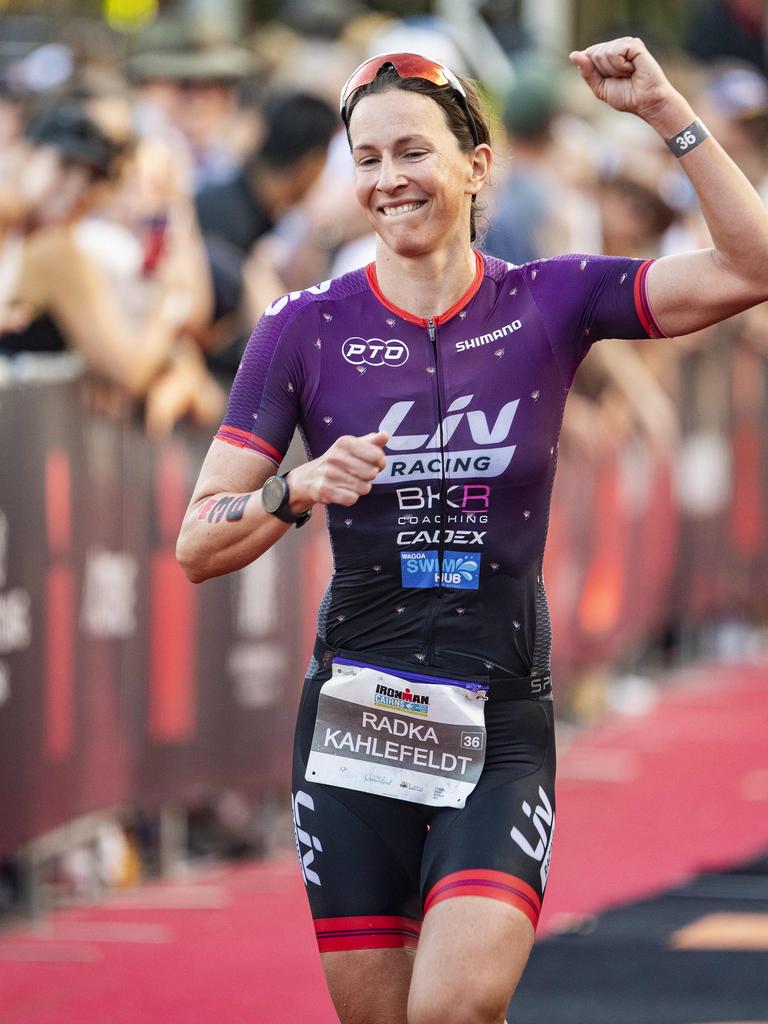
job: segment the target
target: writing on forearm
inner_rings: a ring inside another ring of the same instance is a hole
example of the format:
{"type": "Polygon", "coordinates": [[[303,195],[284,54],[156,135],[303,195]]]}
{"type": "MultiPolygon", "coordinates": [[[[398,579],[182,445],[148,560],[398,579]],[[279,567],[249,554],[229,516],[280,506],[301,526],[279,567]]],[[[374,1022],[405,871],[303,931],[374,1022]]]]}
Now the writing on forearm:
{"type": "Polygon", "coordinates": [[[232,523],[242,520],[245,509],[252,495],[251,493],[239,495],[225,495],[219,498],[210,498],[201,505],[196,516],[200,520],[207,519],[209,523],[219,523],[223,521],[232,523]]]}

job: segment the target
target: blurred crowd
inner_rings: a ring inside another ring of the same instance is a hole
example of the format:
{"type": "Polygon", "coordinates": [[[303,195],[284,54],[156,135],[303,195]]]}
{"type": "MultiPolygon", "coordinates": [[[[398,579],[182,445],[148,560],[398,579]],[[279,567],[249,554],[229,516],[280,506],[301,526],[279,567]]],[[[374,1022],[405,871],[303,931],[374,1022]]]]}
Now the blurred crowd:
{"type": "MultiPolygon", "coordinates": [[[[21,354],[73,350],[82,358],[89,402],[109,415],[141,416],[151,436],[164,436],[182,421],[214,429],[251,327],[274,298],[372,260],[373,240],[352,195],[349,149],[335,110],[339,88],[353,66],[372,53],[418,48],[481,80],[495,124],[496,170],[485,197],[483,250],[516,263],[566,252],[621,254],[645,258],[708,244],[692,190],[664,144],[642,123],[598,105],[563,58],[548,56],[508,24],[495,25],[493,62],[435,16],[406,21],[354,7],[354,16],[338,20],[332,31],[274,20],[246,39],[226,38],[206,24],[166,15],[128,42],[112,37],[36,41],[0,57],[0,352],[8,365],[21,354]],[[487,67],[494,67],[493,82],[482,81],[487,67]]],[[[728,395],[711,402],[722,380],[694,380],[692,396],[680,367],[724,335],[721,327],[681,341],[598,345],[580,373],[568,408],[564,441],[590,457],[636,432],[664,451],[676,444],[686,416],[721,417],[728,395]]],[[[688,55],[664,56],[664,67],[761,193],[768,198],[768,80],[754,63],[707,53],[707,64],[688,55]]],[[[747,370],[739,376],[747,401],[764,405],[765,397],[748,367],[763,366],[768,336],[768,312],[762,306],[728,324],[729,343],[744,349],[747,370]]]]}

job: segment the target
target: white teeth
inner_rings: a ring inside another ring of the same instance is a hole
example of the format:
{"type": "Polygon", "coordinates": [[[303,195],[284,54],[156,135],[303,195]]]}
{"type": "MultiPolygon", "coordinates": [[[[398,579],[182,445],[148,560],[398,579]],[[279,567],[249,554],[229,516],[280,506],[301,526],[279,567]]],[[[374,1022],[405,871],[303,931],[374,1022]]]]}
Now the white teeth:
{"type": "Polygon", "coordinates": [[[421,202],[405,204],[395,207],[383,207],[382,210],[385,216],[398,216],[418,209],[424,204],[421,202]]]}

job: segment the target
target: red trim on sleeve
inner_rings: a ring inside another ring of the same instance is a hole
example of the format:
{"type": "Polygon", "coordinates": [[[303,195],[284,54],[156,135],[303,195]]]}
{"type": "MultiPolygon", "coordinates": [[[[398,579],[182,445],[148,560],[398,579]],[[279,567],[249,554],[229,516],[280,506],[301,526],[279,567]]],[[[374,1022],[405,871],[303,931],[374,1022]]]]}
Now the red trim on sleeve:
{"type": "Polygon", "coordinates": [[[668,337],[661,328],[656,319],[647,294],[647,272],[656,260],[650,259],[642,263],[637,272],[634,283],[634,298],[636,311],[642,325],[648,336],[652,338],[663,338],[668,337]]]}
{"type": "Polygon", "coordinates": [[[436,904],[450,898],[461,896],[479,896],[498,900],[521,910],[536,929],[541,909],[541,901],[537,893],[529,884],[513,875],[497,871],[476,869],[455,872],[446,876],[433,886],[427,896],[424,906],[425,914],[436,904]]]}
{"type": "MultiPolygon", "coordinates": [[[[448,309],[432,318],[437,325],[444,324],[464,308],[478,291],[484,278],[485,270],[484,262],[480,253],[475,249],[476,270],[474,279],[468,290],[452,305],[448,309]]],[[[375,263],[370,263],[365,268],[366,276],[370,287],[377,299],[388,309],[404,320],[426,328],[428,322],[427,318],[419,317],[404,310],[390,302],[380,289],[376,273],[375,263]]]]}
{"type": "Polygon", "coordinates": [[[320,952],[331,952],[361,949],[417,947],[422,922],[410,918],[391,916],[362,916],[320,919],[314,921],[317,941],[320,952]]]}
{"type": "Polygon", "coordinates": [[[226,442],[236,447],[246,448],[264,456],[279,465],[282,461],[283,455],[275,448],[267,442],[250,432],[230,425],[222,425],[215,436],[216,439],[226,442]]]}

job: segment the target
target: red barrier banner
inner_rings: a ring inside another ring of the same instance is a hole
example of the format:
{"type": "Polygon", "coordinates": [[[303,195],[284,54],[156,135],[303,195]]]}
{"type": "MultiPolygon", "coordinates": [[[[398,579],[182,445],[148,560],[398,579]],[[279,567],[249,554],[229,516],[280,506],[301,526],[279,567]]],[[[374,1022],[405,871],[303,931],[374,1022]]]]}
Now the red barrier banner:
{"type": "MultiPolygon", "coordinates": [[[[321,514],[242,571],[194,587],[174,560],[175,536],[210,438],[184,432],[155,445],[135,426],[99,419],[82,411],[75,382],[8,386],[0,395],[0,727],[0,856],[76,816],[95,810],[146,809],[194,801],[230,788],[252,799],[288,789],[293,720],[303,675],[311,653],[317,610],[332,573],[330,551],[321,514]]],[[[748,353],[716,351],[706,361],[694,354],[682,370],[683,436],[678,452],[660,452],[636,436],[592,462],[563,451],[555,484],[545,574],[553,622],[555,687],[562,697],[574,675],[591,668],[617,668],[667,628],[713,616],[758,615],[765,606],[767,582],[768,447],[765,443],[768,369],[748,353]],[[713,380],[721,392],[719,402],[711,402],[713,380]]]]}
{"type": "Polygon", "coordinates": [[[311,644],[302,645],[301,625],[308,613],[294,578],[297,553],[288,543],[240,573],[195,586],[187,581],[174,556],[176,534],[210,438],[189,434],[158,445],[150,443],[136,426],[121,426],[83,413],[74,383],[9,387],[0,400],[0,435],[4,439],[0,487],[0,855],[11,853],[26,841],[92,810],[146,808],[194,799],[229,788],[254,798],[288,786],[293,717],[311,644]]]}

